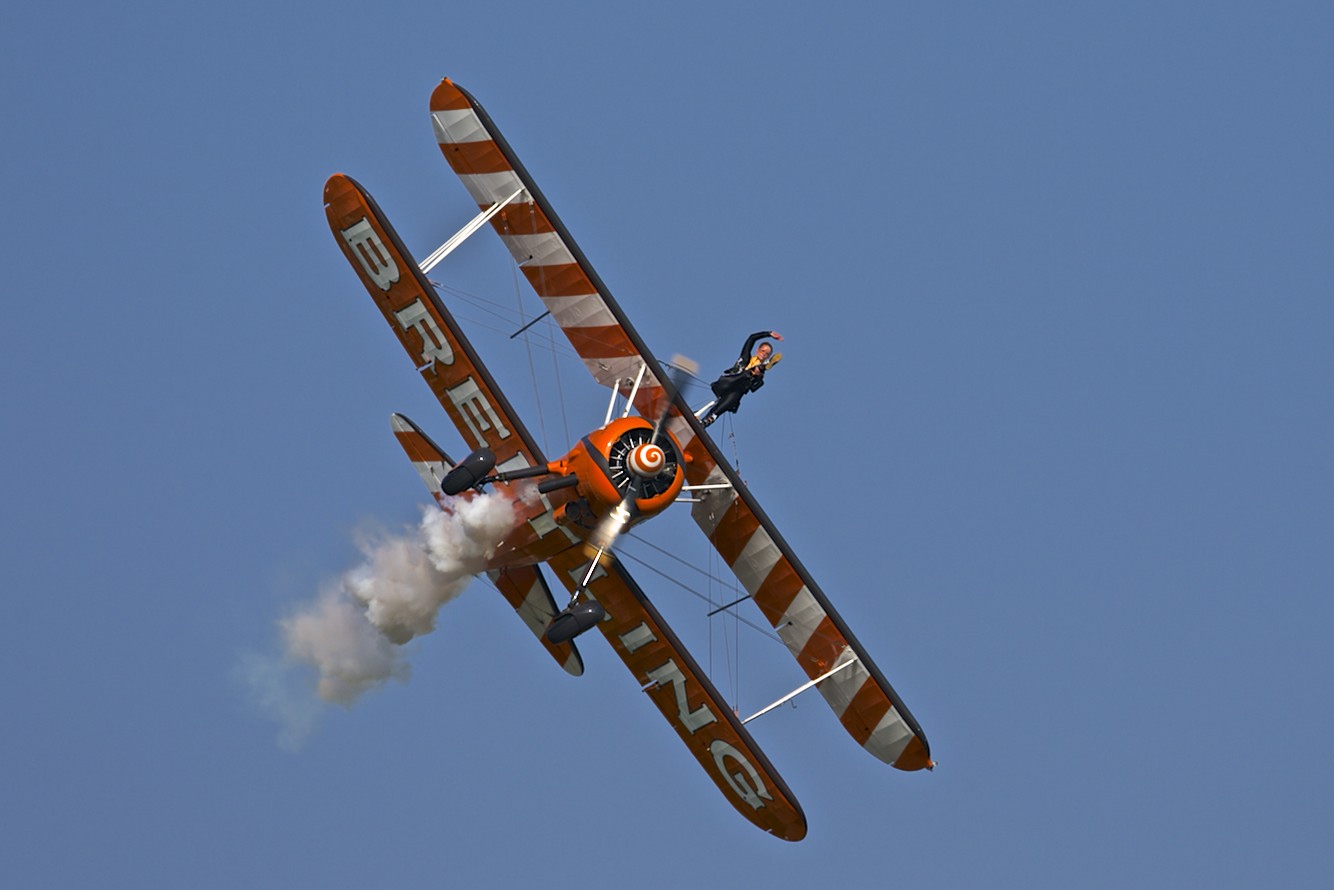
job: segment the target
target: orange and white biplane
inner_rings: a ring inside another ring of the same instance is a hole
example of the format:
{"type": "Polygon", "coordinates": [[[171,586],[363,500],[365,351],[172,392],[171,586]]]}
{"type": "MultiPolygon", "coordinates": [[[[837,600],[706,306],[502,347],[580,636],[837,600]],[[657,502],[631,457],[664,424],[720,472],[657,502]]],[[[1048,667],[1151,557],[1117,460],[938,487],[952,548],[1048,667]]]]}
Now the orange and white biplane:
{"type": "Polygon", "coordinates": [[[616,556],[613,547],[620,533],[662,512],[687,491],[693,518],[809,678],[793,694],[814,685],[851,736],[872,755],[904,771],[934,767],[922,729],[710,438],[679,392],[678,383],[649,350],[487,114],[471,95],[446,78],[431,94],[430,113],[440,149],[481,212],[423,264],[414,260],[369,193],[346,175],[336,174],[325,183],[324,202],[334,237],[419,371],[472,451],[456,463],[407,417],[392,415],[393,432],[441,508],[489,488],[512,501],[517,523],[487,565],[489,577],[552,657],[568,672],[578,676],[584,669],[573,638],[594,626],[602,633],[732,806],[753,824],[787,841],[802,840],[808,828],[801,809],[751,735],[616,556]],[[612,390],[606,422],[556,459],[545,457],[425,275],[456,244],[489,222],[596,381],[612,390]],[[569,606],[559,609],[541,569],[544,563],[570,594],[569,606]]]}

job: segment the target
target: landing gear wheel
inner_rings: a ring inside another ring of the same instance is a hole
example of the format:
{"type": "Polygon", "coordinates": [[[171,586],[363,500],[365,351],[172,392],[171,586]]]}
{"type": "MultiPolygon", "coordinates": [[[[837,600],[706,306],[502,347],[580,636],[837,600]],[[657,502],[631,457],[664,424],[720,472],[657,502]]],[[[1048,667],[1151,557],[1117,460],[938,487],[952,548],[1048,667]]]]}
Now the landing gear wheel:
{"type": "Polygon", "coordinates": [[[546,639],[553,644],[565,643],[592,628],[606,616],[605,609],[595,600],[590,599],[572,603],[558,614],[547,627],[545,634],[546,639]]]}

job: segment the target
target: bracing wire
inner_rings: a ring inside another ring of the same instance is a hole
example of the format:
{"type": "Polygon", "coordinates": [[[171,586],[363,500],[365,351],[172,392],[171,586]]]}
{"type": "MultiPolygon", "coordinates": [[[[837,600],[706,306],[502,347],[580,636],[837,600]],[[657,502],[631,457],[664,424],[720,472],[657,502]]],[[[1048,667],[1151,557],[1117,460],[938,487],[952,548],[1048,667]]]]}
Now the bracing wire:
{"type": "MultiPolygon", "coordinates": [[[[627,552],[622,549],[619,554],[654,573],[706,603],[710,603],[710,597],[661,570],[641,558],[627,552]]],[[[767,637],[781,644],[782,640],[778,636],[767,629],[753,622],[738,615],[733,615],[737,620],[767,637]]]]}
{"type": "MultiPolygon", "coordinates": [[[[494,332],[508,335],[514,333],[514,328],[521,325],[524,314],[497,302],[454,287],[432,281],[437,288],[483,312],[502,323],[503,327],[454,311],[455,316],[481,328],[494,332]]],[[[578,355],[569,345],[565,338],[556,338],[548,332],[537,329],[530,329],[535,340],[540,346],[570,358],[579,359],[578,355]]]]}
{"type": "Polygon", "coordinates": [[[466,312],[454,312],[454,316],[480,329],[508,335],[511,340],[522,333],[535,397],[543,449],[550,451],[550,436],[546,427],[542,393],[533,352],[534,347],[550,351],[562,426],[566,441],[570,440],[568,411],[564,398],[560,366],[563,359],[582,360],[564,336],[557,337],[549,312],[529,321],[524,306],[517,265],[509,263],[514,294],[514,307],[454,286],[431,280],[431,284],[454,299],[484,314],[483,319],[466,312]],[[530,323],[541,320],[544,315],[548,318],[545,328],[533,328],[530,323]]]}
{"type": "MultiPolygon", "coordinates": [[[[546,428],[544,412],[542,408],[542,394],[540,390],[534,359],[531,340],[526,331],[523,338],[532,383],[542,442],[543,452],[550,453],[550,446],[546,428]]],[[[515,302],[521,323],[527,320],[523,308],[523,303],[521,287],[519,281],[519,270],[517,264],[510,264],[515,302]]]]}
{"type": "MultiPolygon", "coordinates": [[[[570,436],[568,414],[563,394],[563,387],[560,377],[560,363],[556,351],[552,349],[552,361],[557,394],[560,410],[565,443],[570,443],[572,440],[570,436]]],[[[548,315],[546,326],[549,331],[554,322],[548,315]]]]}
{"type": "MultiPolygon", "coordinates": [[[[626,536],[635,540],[654,550],[660,554],[670,559],[713,582],[722,583],[721,579],[711,571],[707,571],[680,557],[670,551],[656,545],[632,531],[627,531],[626,536]]],[[[712,547],[709,554],[713,554],[712,547]]]]}
{"type": "MultiPolygon", "coordinates": [[[[735,685],[733,701],[734,707],[739,713],[740,702],[741,676],[740,678],[741,660],[739,623],[734,620],[733,625],[734,647],[736,654],[737,666],[734,681],[735,685]]],[[[736,618],[735,612],[732,617],[736,618]]]]}
{"type": "MultiPolygon", "coordinates": [[[[732,681],[732,703],[734,711],[739,711],[739,680],[740,658],[739,648],[728,639],[726,616],[721,627],[725,654],[727,662],[728,674],[732,681]]],[[[734,610],[730,610],[733,621],[734,634],[739,632],[738,615],[734,610]]],[[[735,599],[737,583],[734,577],[730,586],[729,597],[735,599]]]]}
{"type": "Polygon", "coordinates": [[[709,670],[709,677],[713,676],[713,630],[714,622],[710,619],[714,612],[713,599],[713,577],[715,552],[712,547],[707,547],[708,571],[708,581],[707,588],[709,593],[708,598],[709,608],[709,619],[706,620],[709,670]]]}

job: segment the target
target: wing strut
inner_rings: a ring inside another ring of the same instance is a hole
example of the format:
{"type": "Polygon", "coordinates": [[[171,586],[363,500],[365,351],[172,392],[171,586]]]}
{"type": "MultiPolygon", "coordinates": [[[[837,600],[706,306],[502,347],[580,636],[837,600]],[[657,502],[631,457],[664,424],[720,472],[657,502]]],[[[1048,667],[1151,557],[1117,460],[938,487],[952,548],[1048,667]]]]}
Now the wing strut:
{"type": "Polygon", "coordinates": [[[647,362],[641,364],[640,369],[636,378],[632,389],[627,399],[626,407],[622,416],[628,417],[633,407],[635,398],[642,383],[647,367],[647,362]]]}
{"type": "MultiPolygon", "coordinates": [[[[647,362],[642,362],[625,406],[623,417],[628,416],[634,405],[634,399],[640,388],[648,368],[647,362]]],[[[622,382],[629,382],[629,377],[623,379],[619,378],[611,384],[612,391],[604,424],[610,423],[615,412],[622,382]]]]}
{"type": "Polygon", "coordinates": [[[857,662],[856,657],[849,659],[818,677],[800,686],[792,692],[781,698],[742,721],[743,725],[767,713],[794,698],[801,693],[857,662]]]}
{"type": "Polygon", "coordinates": [[[420,263],[420,269],[423,274],[428,273],[456,248],[490,220],[493,216],[523,193],[524,189],[521,187],[508,197],[495,203],[481,212],[477,216],[420,263]]]}

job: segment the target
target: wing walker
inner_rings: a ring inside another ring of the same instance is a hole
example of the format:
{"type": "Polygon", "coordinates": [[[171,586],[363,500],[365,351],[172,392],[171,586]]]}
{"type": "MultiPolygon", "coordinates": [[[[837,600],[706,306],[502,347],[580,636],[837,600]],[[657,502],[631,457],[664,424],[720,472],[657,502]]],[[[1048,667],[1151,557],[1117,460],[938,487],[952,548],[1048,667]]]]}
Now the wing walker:
{"type": "Polygon", "coordinates": [[[743,724],[614,553],[620,534],[654,517],[686,494],[693,518],[804,671],[808,681],[761,713],[814,686],[855,741],[875,757],[905,771],[934,767],[926,738],[918,723],[720,452],[680,393],[680,382],[654,357],[481,105],[447,78],[431,93],[430,113],[439,148],[479,209],[478,216],[422,263],[416,263],[367,190],[342,173],[330,176],[323,191],[327,217],[337,243],[472,452],[456,463],[410,419],[395,413],[390,420],[394,434],[441,509],[486,489],[510,499],[518,522],[488,564],[488,576],[555,661],[573,676],[584,671],[574,638],[596,626],[733,807],[751,823],[784,840],[801,841],[808,829],[800,806],[743,724]],[[611,390],[605,422],[553,460],[543,454],[425,275],[466,238],[488,224],[499,234],[521,271],[597,382],[611,390]],[[544,563],[570,596],[559,609],[541,568],[544,563]]]}

